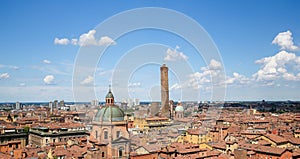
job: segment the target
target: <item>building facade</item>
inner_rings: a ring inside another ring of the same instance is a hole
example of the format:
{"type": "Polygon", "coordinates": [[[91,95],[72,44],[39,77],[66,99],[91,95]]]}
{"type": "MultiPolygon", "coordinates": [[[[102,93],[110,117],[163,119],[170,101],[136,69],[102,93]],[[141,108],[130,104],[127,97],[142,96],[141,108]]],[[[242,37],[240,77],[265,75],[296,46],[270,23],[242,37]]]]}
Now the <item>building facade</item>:
{"type": "Polygon", "coordinates": [[[41,124],[37,126],[35,126],[30,129],[29,136],[29,144],[35,145],[39,147],[43,147],[48,145],[51,144],[59,142],[67,142],[68,140],[75,139],[85,138],[88,136],[87,133],[85,126],[81,124],[77,123],[61,123],[57,124],[41,124]]]}

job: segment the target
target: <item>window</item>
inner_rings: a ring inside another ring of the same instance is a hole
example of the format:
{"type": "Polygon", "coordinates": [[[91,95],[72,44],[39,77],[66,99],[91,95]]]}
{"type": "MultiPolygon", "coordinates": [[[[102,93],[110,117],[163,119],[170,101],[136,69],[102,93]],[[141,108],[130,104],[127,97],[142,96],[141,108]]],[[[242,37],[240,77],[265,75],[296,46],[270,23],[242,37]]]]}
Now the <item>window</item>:
{"type": "Polygon", "coordinates": [[[53,139],[53,143],[55,143],[55,139],[53,139]]]}
{"type": "Polygon", "coordinates": [[[103,151],[102,153],[102,157],[105,157],[105,153],[103,151]]]}
{"type": "Polygon", "coordinates": [[[46,139],[46,143],[48,143],[48,139],[46,139]]]}
{"type": "Polygon", "coordinates": [[[104,131],[104,139],[108,139],[108,132],[106,131],[104,131]]]}
{"type": "Polygon", "coordinates": [[[120,136],[120,131],[117,131],[116,133],[116,137],[119,138],[120,136]]]}
{"type": "Polygon", "coordinates": [[[120,159],[123,155],[123,148],[121,148],[123,147],[119,148],[119,157],[120,159]]]}
{"type": "Polygon", "coordinates": [[[98,131],[96,129],[95,134],[96,139],[98,139],[98,131]]]}

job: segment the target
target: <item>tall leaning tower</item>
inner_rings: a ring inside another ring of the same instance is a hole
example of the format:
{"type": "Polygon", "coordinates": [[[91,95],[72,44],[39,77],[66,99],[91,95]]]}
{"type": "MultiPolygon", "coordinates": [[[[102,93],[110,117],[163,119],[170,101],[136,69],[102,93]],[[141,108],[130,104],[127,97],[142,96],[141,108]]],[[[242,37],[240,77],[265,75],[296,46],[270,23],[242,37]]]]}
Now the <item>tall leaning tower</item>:
{"type": "Polygon", "coordinates": [[[170,114],[169,109],[170,109],[169,102],[169,92],[168,75],[168,67],[164,64],[160,67],[161,79],[161,116],[164,117],[170,118],[170,114]]]}

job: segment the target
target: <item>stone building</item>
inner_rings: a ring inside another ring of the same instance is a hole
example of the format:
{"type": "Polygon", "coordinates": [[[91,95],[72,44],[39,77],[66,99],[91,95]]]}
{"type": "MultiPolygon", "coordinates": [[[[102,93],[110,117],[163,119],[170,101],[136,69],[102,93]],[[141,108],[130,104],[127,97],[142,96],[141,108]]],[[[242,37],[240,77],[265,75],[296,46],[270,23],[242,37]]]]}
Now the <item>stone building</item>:
{"type": "Polygon", "coordinates": [[[29,144],[35,145],[39,147],[43,147],[48,145],[53,144],[60,142],[66,142],[71,139],[77,139],[86,138],[87,136],[87,131],[84,125],[79,123],[73,123],[69,122],[71,123],[58,123],[52,124],[54,123],[41,124],[43,123],[34,126],[30,129],[29,136],[29,144]]]}

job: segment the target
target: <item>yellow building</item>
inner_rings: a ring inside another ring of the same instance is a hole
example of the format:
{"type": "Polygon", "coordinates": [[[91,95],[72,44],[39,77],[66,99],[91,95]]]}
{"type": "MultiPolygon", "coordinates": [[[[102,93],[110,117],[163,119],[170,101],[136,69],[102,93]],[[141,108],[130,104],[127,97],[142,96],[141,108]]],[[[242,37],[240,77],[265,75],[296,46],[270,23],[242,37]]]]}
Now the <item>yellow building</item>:
{"type": "Polygon", "coordinates": [[[134,127],[136,128],[145,129],[149,129],[148,122],[147,124],[146,118],[135,118],[134,121],[134,127]]]}
{"type": "Polygon", "coordinates": [[[133,126],[134,124],[134,131],[138,131],[140,133],[146,133],[151,129],[155,129],[157,130],[163,127],[168,126],[172,123],[171,122],[169,118],[166,118],[155,117],[151,118],[135,118],[134,121],[133,126]]]}
{"type": "Polygon", "coordinates": [[[199,148],[203,149],[207,149],[212,150],[213,149],[212,146],[206,143],[200,143],[199,146],[199,148]]]}
{"type": "Polygon", "coordinates": [[[198,144],[210,142],[212,140],[209,136],[207,131],[204,131],[200,129],[188,129],[185,134],[186,135],[182,135],[177,138],[177,142],[184,143],[189,143],[198,144]]]}

